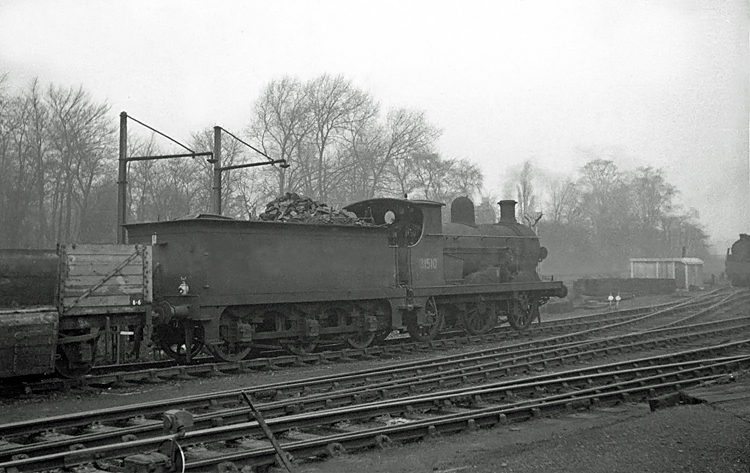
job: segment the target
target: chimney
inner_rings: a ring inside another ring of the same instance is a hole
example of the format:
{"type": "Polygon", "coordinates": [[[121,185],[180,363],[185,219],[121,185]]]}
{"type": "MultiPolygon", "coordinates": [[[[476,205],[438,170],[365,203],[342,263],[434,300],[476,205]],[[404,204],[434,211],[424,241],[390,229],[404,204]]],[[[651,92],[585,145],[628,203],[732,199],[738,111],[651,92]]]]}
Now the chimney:
{"type": "Polygon", "coordinates": [[[517,202],[514,200],[502,200],[497,203],[500,207],[500,222],[511,223],[517,223],[515,215],[515,207],[517,202]]]}
{"type": "Polygon", "coordinates": [[[687,249],[684,245],[682,248],[682,253],[681,257],[684,258],[686,257],[687,253],[687,249]]]}

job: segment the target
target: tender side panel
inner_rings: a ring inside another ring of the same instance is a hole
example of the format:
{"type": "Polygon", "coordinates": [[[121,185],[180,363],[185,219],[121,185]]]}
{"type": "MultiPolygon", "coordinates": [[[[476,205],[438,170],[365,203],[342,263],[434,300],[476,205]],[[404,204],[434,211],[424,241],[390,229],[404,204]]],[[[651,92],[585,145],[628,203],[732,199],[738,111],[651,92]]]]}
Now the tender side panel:
{"type": "Polygon", "coordinates": [[[54,368],[59,317],[56,310],[51,309],[43,310],[30,310],[0,311],[0,378],[37,374],[52,373],[54,368]]]}
{"type": "Polygon", "coordinates": [[[60,287],[58,301],[60,312],[64,315],[127,313],[136,313],[145,311],[146,305],[152,301],[152,247],[147,245],[104,245],[78,244],[61,247],[60,264],[60,287]]]}
{"type": "Polygon", "coordinates": [[[377,299],[398,290],[395,286],[393,249],[388,247],[386,229],[367,227],[266,222],[185,220],[127,226],[130,241],[149,242],[157,234],[154,256],[159,265],[157,272],[157,290],[161,296],[177,295],[182,277],[189,286],[191,296],[199,296],[203,306],[241,305],[338,300],[377,299]]]}

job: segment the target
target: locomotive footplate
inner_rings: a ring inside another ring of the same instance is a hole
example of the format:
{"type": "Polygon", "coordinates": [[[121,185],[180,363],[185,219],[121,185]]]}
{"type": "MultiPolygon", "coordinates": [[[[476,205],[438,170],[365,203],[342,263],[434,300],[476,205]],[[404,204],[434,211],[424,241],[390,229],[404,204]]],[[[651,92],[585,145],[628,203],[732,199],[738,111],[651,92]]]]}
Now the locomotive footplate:
{"type": "Polygon", "coordinates": [[[422,298],[432,296],[438,297],[443,296],[455,296],[468,295],[475,296],[480,294],[509,296],[518,292],[530,292],[543,297],[555,297],[564,298],[568,291],[566,286],[560,281],[541,281],[537,282],[512,282],[500,284],[470,285],[433,286],[425,287],[413,287],[414,298],[422,298]]]}

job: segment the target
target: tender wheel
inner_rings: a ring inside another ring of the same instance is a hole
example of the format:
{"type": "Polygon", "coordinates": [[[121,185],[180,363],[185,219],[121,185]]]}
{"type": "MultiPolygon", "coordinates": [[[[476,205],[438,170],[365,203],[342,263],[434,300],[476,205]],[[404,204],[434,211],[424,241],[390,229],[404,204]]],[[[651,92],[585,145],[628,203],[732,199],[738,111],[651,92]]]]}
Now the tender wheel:
{"type": "Polygon", "coordinates": [[[193,327],[193,335],[189,344],[186,341],[185,328],[184,323],[176,319],[172,319],[168,324],[155,327],[155,331],[154,336],[158,345],[166,354],[180,363],[187,363],[187,354],[189,350],[191,360],[200,353],[204,346],[204,333],[202,325],[193,327]]]}
{"type": "MultiPolygon", "coordinates": [[[[264,314],[264,318],[271,317],[275,320],[276,328],[277,333],[289,332],[298,333],[305,333],[304,328],[299,325],[305,324],[307,320],[303,317],[297,317],[286,311],[271,310],[264,314]]],[[[293,338],[280,338],[281,346],[293,354],[298,355],[306,355],[312,352],[318,344],[318,336],[311,336],[307,337],[300,335],[293,338]]]]}
{"type": "Polygon", "coordinates": [[[219,335],[222,341],[220,344],[211,344],[207,346],[212,355],[222,360],[230,362],[235,362],[243,359],[248,355],[252,348],[250,343],[241,342],[241,320],[239,316],[234,313],[229,309],[225,309],[220,316],[219,335]]]}
{"type": "Polygon", "coordinates": [[[430,341],[436,337],[442,328],[444,319],[442,315],[438,310],[434,298],[430,297],[426,302],[425,307],[425,325],[417,325],[416,317],[410,318],[406,325],[411,338],[419,342],[430,341]]]}
{"type": "Polygon", "coordinates": [[[317,345],[317,341],[295,340],[296,341],[287,342],[283,345],[287,350],[296,355],[306,355],[312,353],[317,345]]]}
{"type": "Polygon", "coordinates": [[[372,344],[376,337],[376,332],[368,331],[366,326],[367,322],[367,313],[365,308],[343,305],[329,308],[324,314],[328,314],[333,311],[336,315],[337,325],[347,327],[355,331],[343,334],[343,340],[351,347],[357,349],[362,349],[366,348],[372,344]]]}
{"type": "Polygon", "coordinates": [[[471,335],[481,335],[490,331],[495,325],[497,318],[495,307],[490,304],[486,306],[484,313],[480,313],[478,308],[474,307],[461,314],[461,323],[465,331],[471,335]]]}
{"type": "Polygon", "coordinates": [[[539,313],[539,306],[538,301],[529,299],[527,295],[523,294],[509,303],[510,309],[508,316],[508,320],[511,326],[515,329],[521,331],[528,329],[534,319],[538,317],[539,313]]]}

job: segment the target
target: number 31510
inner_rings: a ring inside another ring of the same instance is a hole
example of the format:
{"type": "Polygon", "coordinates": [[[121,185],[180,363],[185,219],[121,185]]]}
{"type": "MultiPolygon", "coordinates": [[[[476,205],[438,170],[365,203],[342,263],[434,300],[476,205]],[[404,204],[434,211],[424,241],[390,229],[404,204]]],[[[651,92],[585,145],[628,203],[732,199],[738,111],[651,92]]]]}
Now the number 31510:
{"type": "Polygon", "coordinates": [[[419,261],[420,269],[426,270],[430,270],[437,269],[438,263],[438,259],[436,258],[420,258],[419,261]]]}

